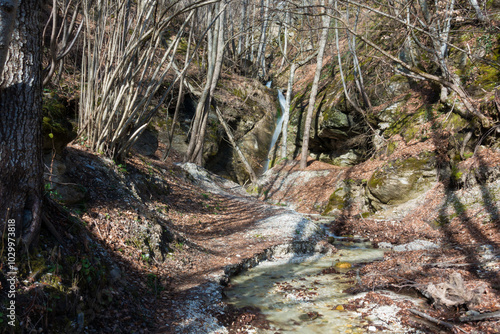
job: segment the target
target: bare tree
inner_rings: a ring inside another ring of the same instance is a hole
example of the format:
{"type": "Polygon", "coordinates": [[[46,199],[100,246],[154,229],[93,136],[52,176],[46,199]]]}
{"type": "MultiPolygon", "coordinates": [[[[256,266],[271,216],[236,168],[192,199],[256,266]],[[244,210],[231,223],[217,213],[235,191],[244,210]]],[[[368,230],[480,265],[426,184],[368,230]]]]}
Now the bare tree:
{"type": "Polygon", "coordinates": [[[449,93],[453,92],[462,101],[464,108],[455,105],[454,111],[469,119],[473,117],[478,118],[483,125],[488,128],[493,124],[492,120],[477,109],[458,78],[450,70],[448,64],[448,56],[450,47],[466,53],[470,58],[474,57],[472,54],[450,43],[449,38],[451,31],[451,22],[460,14],[455,8],[455,0],[433,2],[432,7],[427,0],[418,0],[418,8],[408,7],[413,3],[409,1],[404,2],[403,8],[409,8],[406,11],[402,10],[392,13],[385,12],[377,6],[375,2],[365,2],[361,3],[353,0],[339,0],[339,3],[350,4],[389,19],[393,22],[401,24],[402,28],[407,30],[411,38],[411,42],[423,52],[432,55],[431,61],[439,68],[438,72],[430,73],[393,55],[379,44],[368,38],[366,34],[354,30],[349,22],[343,18],[338,10],[335,15],[336,19],[342,23],[344,29],[380,53],[386,58],[396,63],[394,70],[403,75],[408,76],[415,80],[428,80],[436,83],[442,87],[441,98],[446,104],[449,99],[449,93]],[[407,17],[403,17],[406,12],[407,17]]]}
{"type": "Polygon", "coordinates": [[[58,68],[59,72],[58,81],[62,72],[64,57],[71,51],[81,32],[84,24],[84,19],[77,23],[81,8],[82,0],[75,3],[71,0],[53,0],[52,11],[43,31],[43,37],[51,24],[49,50],[49,64],[43,71],[43,85],[47,85],[58,68]],[[60,23],[57,19],[61,17],[60,23]]]}
{"type": "Polygon", "coordinates": [[[483,13],[477,1],[478,0],[469,0],[470,3],[474,9],[476,13],[477,17],[480,22],[486,22],[487,20],[487,19],[483,13]]]}
{"type": "Polygon", "coordinates": [[[257,177],[249,162],[248,161],[237,144],[236,140],[235,140],[231,130],[229,126],[225,120],[224,120],[223,116],[218,107],[216,107],[216,113],[218,118],[224,129],[233,148],[236,152],[238,156],[241,160],[246,170],[249,175],[251,183],[255,183],[257,181],[257,177]]]}
{"type": "MultiPolygon", "coordinates": [[[[171,128],[169,134],[168,146],[164,153],[163,160],[166,160],[169,154],[172,147],[172,144],[175,131],[175,126],[178,118],[179,112],[184,96],[183,90],[185,83],[184,84],[186,70],[189,63],[190,51],[193,34],[193,24],[191,26],[187,43],[187,47],[185,61],[185,66],[184,70],[180,73],[177,68],[176,71],[180,77],[179,84],[179,90],[175,109],[174,114],[172,118],[172,123],[171,128]]],[[[176,68],[175,62],[172,67],[176,68]]]]}
{"type": "MultiPolygon", "coordinates": [[[[290,110],[291,102],[293,94],[293,89],[295,74],[296,70],[310,61],[318,54],[318,50],[317,50],[304,59],[300,61],[294,59],[291,61],[289,77],[287,85],[286,99],[286,105],[283,116],[282,134],[281,157],[284,158],[287,156],[287,146],[288,130],[288,126],[290,114],[290,110]]],[[[296,56],[298,57],[302,54],[299,51],[296,56]]]]}
{"type": "Polygon", "coordinates": [[[257,66],[262,70],[262,76],[266,78],[265,52],[267,40],[267,34],[269,22],[269,0],[261,0],[262,27],[261,31],[259,44],[258,47],[258,51],[256,61],[257,66]]]}
{"type": "Polygon", "coordinates": [[[194,162],[201,165],[203,161],[203,149],[204,141],[212,99],[221,71],[225,44],[224,39],[224,23],[220,16],[224,11],[227,5],[225,3],[222,7],[220,3],[216,3],[208,13],[207,18],[208,25],[207,44],[207,63],[208,65],[206,82],[202,93],[197,105],[195,116],[192,127],[190,140],[184,161],[194,162]]]}

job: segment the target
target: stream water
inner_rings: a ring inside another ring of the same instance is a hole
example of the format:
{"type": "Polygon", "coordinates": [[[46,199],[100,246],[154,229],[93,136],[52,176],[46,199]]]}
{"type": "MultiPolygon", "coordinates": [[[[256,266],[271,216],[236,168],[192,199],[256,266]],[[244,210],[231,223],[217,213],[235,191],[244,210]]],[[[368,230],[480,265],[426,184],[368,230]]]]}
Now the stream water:
{"type": "Polygon", "coordinates": [[[342,292],[355,284],[356,275],[346,275],[347,271],[356,270],[357,264],[375,261],[383,257],[383,250],[371,248],[368,243],[358,243],[340,242],[335,244],[339,251],[331,256],[293,257],[275,261],[266,261],[231,279],[231,285],[225,291],[228,303],[237,307],[252,306],[257,306],[271,323],[271,330],[262,330],[257,333],[274,333],[278,331],[282,333],[367,333],[368,322],[360,317],[357,313],[346,311],[339,305],[345,304],[350,296],[342,292]],[[349,263],[353,267],[342,269],[335,265],[340,261],[349,263]]]}

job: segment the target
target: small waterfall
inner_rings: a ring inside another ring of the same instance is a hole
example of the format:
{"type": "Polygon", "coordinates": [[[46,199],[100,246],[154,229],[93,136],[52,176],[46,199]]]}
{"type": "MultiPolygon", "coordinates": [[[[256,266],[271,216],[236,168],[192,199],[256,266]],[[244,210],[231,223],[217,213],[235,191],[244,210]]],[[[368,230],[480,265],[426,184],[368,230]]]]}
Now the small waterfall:
{"type": "MultiPolygon", "coordinates": [[[[276,123],[276,125],[271,142],[268,152],[268,157],[271,152],[276,144],[277,141],[282,130],[283,120],[283,116],[285,111],[286,105],[286,99],[281,90],[278,90],[278,96],[281,109],[278,116],[276,123]]],[[[268,158],[267,158],[264,164],[264,168],[262,173],[264,173],[268,170],[270,162],[269,158],[268,158]]],[[[270,82],[268,82],[269,86],[267,87],[270,87],[270,82]]]]}

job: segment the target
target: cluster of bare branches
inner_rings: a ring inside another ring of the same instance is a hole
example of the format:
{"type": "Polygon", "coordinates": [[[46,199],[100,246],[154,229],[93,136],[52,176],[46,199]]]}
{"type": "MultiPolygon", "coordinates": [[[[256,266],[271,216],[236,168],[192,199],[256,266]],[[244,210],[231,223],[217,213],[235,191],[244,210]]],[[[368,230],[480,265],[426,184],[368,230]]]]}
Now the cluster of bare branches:
{"type": "Polygon", "coordinates": [[[73,48],[81,33],[85,21],[81,16],[82,0],[72,1],[74,0],[53,0],[50,14],[43,31],[43,36],[50,36],[47,47],[49,51],[48,56],[49,59],[48,64],[43,71],[43,85],[47,85],[57,71],[58,75],[55,81],[59,81],[63,72],[64,64],[64,59],[73,48]]]}
{"type": "MultiPolygon", "coordinates": [[[[393,73],[405,76],[414,81],[430,81],[441,88],[441,102],[463,117],[470,120],[476,120],[483,128],[490,128],[495,124],[490,116],[480,111],[468,93],[463,83],[450,65],[449,54],[452,49],[473,61],[481,61],[492,66],[488,60],[477,56],[469,49],[464,49],[453,43],[452,36],[463,21],[474,22],[483,26],[488,24],[488,18],[476,0],[463,1],[453,0],[449,1],[407,0],[381,2],[376,1],[336,0],[320,6],[325,8],[324,14],[300,12],[297,4],[288,3],[292,17],[300,14],[316,18],[317,22],[325,15],[333,18],[333,26],[327,25],[326,28],[334,30],[335,49],[338,61],[337,68],[339,73],[345,100],[352,108],[365,118],[366,124],[377,137],[377,133],[366,119],[366,114],[373,106],[366,88],[364,74],[370,69],[362,67],[359,57],[359,45],[373,49],[393,73]],[[383,28],[398,33],[390,36],[380,36],[378,30],[383,28]]],[[[301,167],[304,168],[308,150],[309,129],[315,101],[318,82],[315,76],[311,89],[303,140],[301,167]]],[[[293,87],[293,75],[297,65],[285,53],[283,60],[291,64],[289,89],[293,87]]],[[[322,57],[318,51],[317,69],[321,70],[322,57]]],[[[329,42],[321,39],[316,49],[320,51],[323,44],[329,42]]],[[[282,154],[286,156],[286,141],[283,141],[282,154]]],[[[286,138],[286,126],[282,137],[286,138]]]]}
{"type": "Polygon", "coordinates": [[[80,135],[84,136],[93,150],[100,152],[116,159],[123,159],[132,145],[142,133],[167,97],[185,69],[180,74],[174,70],[175,57],[188,23],[194,14],[194,10],[214,1],[201,1],[182,6],[177,3],[167,6],[156,0],[140,2],[138,6],[129,1],[118,3],[107,0],[102,0],[95,6],[89,1],[84,1],[84,15],[93,24],[86,27],[82,72],[79,124],[80,135]],[[179,26],[173,27],[179,17],[185,21],[179,26]],[[158,96],[156,95],[169,79],[165,89],[158,96]]]}
{"type": "MultiPolygon", "coordinates": [[[[174,118],[170,132],[170,143],[185,88],[198,99],[195,117],[190,130],[190,140],[185,160],[202,164],[204,140],[207,130],[208,115],[217,109],[213,97],[222,69],[226,67],[245,68],[244,74],[267,79],[270,63],[276,55],[281,56],[279,69],[289,68],[289,75],[281,152],[284,158],[287,153],[287,125],[296,69],[316,59],[316,74],[312,84],[306,123],[311,123],[325,51],[329,43],[333,43],[337,55],[338,69],[346,102],[363,116],[373,107],[367,90],[364,76],[367,69],[362,66],[358,53],[359,45],[368,46],[381,55],[394,71],[415,80],[429,80],[441,86],[441,98],[444,104],[458,99],[462,102],[454,107],[455,111],[468,118],[477,118],[484,127],[491,127],[493,121],[477,109],[459,79],[450,68],[448,57],[451,47],[476,60],[477,56],[451,43],[453,24],[468,19],[475,19],[481,24],[487,24],[488,19],[477,0],[430,1],[426,0],[373,1],[339,0],[309,2],[294,0],[287,1],[255,0],[228,1],[222,0],[179,1],[169,4],[157,0],[116,3],[105,0],[53,0],[53,12],[46,28],[52,27],[50,46],[51,61],[46,70],[45,82],[50,79],[61,60],[71,47],[87,20],[82,73],[79,131],[93,149],[114,158],[122,159],[163,104],[174,99],[172,94],[174,85],[179,86],[174,118]],[[379,19],[389,23],[390,28],[400,32],[402,37],[389,45],[372,39],[374,24],[379,19]],[[197,83],[185,77],[193,57],[204,75],[197,83]],[[418,60],[424,52],[433,66],[423,66],[418,60]],[[181,58],[178,51],[181,42],[187,46],[187,53],[181,58]],[[360,23],[369,16],[373,25],[360,23]],[[340,46],[340,39],[347,41],[340,46]],[[81,9],[83,18],[78,19],[81,9]],[[346,78],[352,76],[350,83],[346,78]]],[[[303,160],[307,157],[309,133],[303,135],[303,160]]]]}

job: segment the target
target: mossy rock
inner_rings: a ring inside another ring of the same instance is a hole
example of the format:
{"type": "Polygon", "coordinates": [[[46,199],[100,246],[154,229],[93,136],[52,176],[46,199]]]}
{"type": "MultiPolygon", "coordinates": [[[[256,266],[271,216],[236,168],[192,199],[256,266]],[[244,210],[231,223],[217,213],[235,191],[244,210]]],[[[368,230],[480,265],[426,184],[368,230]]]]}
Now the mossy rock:
{"type": "Polygon", "coordinates": [[[395,75],[390,78],[388,87],[387,88],[390,94],[392,94],[395,96],[408,92],[410,90],[410,86],[409,79],[406,77],[402,75],[395,75]]]}
{"type": "Polygon", "coordinates": [[[42,128],[43,148],[46,152],[55,149],[59,154],[65,146],[74,139],[76,138],[76,134],[73,130],[73,127],[70,121],[67,108],[66,107],[59,97],[51,93],[43,94],[42,105],[42,128]]]}
{"type": "MultiPolygon", "coordinates": [[[[221,88],[217,91],[216,96],[223,116],[233,130],[233,136],[244,156],[257,174],[261,169],[267,157],[275,125],[275,119],[278,115],[275,91],[268,88],[255,79],[237,77],[232,80],[225,79],[221,81],[221,88]]],[[[226,133],[215,117],[209,125],[204,147],[205,167],[213,172],[243,184],[248,180],[249,176],[237,153],[229,142],[226,133]]]]}
{"type": "Polygon", "coordinates": [[[339,212],[348,209],[348,207],[354,203],[360,204],[360,202],[364,202],[364,182],[367,181],[359,180],[355,180],[347,178],[340,182],[332,194],[330,195],[329,200],[324,209],[321,215],[329,215],[333,216],[339,212]]]}
{"type": "Polygon", "coordinates": [[[367,183],[367,194],[376,209],[380,209],[380,205],[376,204],[392,205],[401,204],[419,196],[419,195],[428,190],[436,179],[438,174],[437,167],[437,160],[434,153],[429,152],[418,157],[411,157],[390,162],[375,171],[375,172],[367,183]]]}
{"type": "Polygon", "coordinates": [[[352,126],[353,122],[352,117],[351,117],[344,113],[335,109],[331,109],[322,112],[323,119],[321,125],[322,127],[329,128],[346,128],[352,126]]]}
{"type": "Polygon", "coordinates": [[[359,154],[353,150],[350,150],[342,154],[338,154],[334,153],[328,154],[321,153],[318,158],[320,161],[334,165],[339,166],[353,166],[362,161],[362,154],[359,154]]]}
{"type": "Polygon", "coordinates": [[[399,114],[398,119],[389,124],[388,128],[384,129],[383,133],[386,138],[390,138],[394,135],[398,134],[402,136],[406,142],[408,142],[414,139],[426,139],[426,134],[421,132],[421,125],[434,119],[437,111],[431,106],[424,106],[412,113],[404,113],[399,108],[394,111],[394,114],[399,114]]]}
{"type": "Polygon", "coordinates": [[[386,108],[383,109],[380,113],[376,115],[376,118],[380,121],[390,123],[397,121],[401,114],[401,110],[403,107],[405,103],[405,101],[399,101],[395,103],[394,103],[386,108]]]}
{"type": "Polygon", "coordinates": [[[386,155],[388,156],[392,155],[393,152],[397,149],[398,145],[398,144],[399,143],[395,142],[392,141],[387,144],[387,151],[386,155]]]}
{"type": "Polygon", "coordinates": [[[466,120],[459,115],[454,113],[453,113],[442,123],[443,129],[444,129],[456,132],[460,131],[470,125],[470,122],[466,120]]]}
{"type": "Polygon", "coordinates": [[[325,208],[322,214],[323,215],[327,215],[331,213],[332,211],[337,210],[343,210],[344,208],[345,198],[346,192],[345,192],[343,187],[340,187],[335,190],[330,196],[328,203],[325,208]]]}

